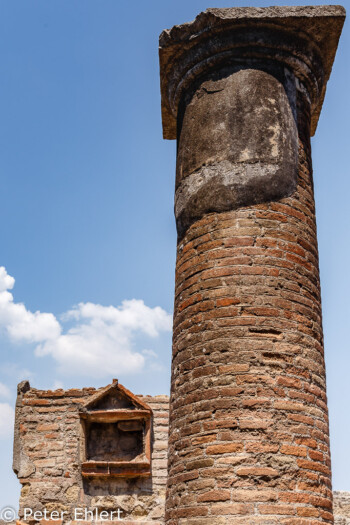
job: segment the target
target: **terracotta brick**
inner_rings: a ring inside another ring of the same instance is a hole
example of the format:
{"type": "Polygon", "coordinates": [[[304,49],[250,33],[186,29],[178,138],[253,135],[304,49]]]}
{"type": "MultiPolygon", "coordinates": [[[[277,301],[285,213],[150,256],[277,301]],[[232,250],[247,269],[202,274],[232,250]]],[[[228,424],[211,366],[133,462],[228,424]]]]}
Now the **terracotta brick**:
{"type": "Polygon", "coordinates": [[[280,448],[280,452],[283,454],[294,456],[306,457],[307,455],[307,449],[304,447],[298,446],[282,445],[280,448]]]}
{"type": "Polygon", "coordinates": [[[267,429],[271,424],[271,422],[269,421],[257,419],[240,419],[239,424],[240,428],[243,429],[267,429]]]}
{"type": "Polygon", "coordinates": [[[206,451],[209,455],[213,454],[213,455],[229,453],[236,452],[240,452],[244,449],[244,444],[242,443],[230,443],[226,444],[214,445],[207,447],[206,451]]]}
{"type": "Polygon", "coordinates": [[[278,515],[294,515],[296,512],[294,506],[288,505],[266,505],[260,504],[259,507],[259,511],[261,514],[278,515]]]}
{"type": "Polygon", "coordinates": [[[215,516],[216,515],[251,515],[254,513],[254,509],[253,505],[235,503],[225,504],[215,504],[211,505],[211,514],[215,516]]]}
{"type": "Polygon", "coordinates": [[[59,429],[59,426],[56,424],[43,424],[37,426],[37,431],[40,432],[46,432],[55,431],[59,429]]]}
{"type": "Polygon", "coordinates": [[[279,474],[277,470],[273,468],[269,467],[242,467],[236,470],[236,472],[238,476],[260,476],[275,477],[279,474]]]}
{"type": "Polygon", "coordinates": [[[225,501],[230,500],[231,496],[231,492],[228,490],[213,490],[203,493],[205,494],[201,494],[196,498],[198,502],[208,502],[225,501]]]}
{"type": "Polygon", "coordinates": [[[280,445],[278,444],[270,443],[250,442],[245,445],[245,449],[247,452],[262,453],[276,453],[279,449],[280,445]]]}

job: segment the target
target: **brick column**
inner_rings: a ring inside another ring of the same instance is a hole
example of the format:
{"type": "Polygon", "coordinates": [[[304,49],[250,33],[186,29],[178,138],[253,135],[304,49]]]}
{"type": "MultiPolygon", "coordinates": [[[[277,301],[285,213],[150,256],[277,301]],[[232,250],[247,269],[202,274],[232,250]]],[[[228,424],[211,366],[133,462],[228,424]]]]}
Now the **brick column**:
{"type": "Polygon", "coordinates": [[[191,22],[162,33],[160,40],[162,107],[164,137],[178,140],[175,210],[178,232],[171,397],[168,480],[166,519],[167,525],[258,524],[314,525],[333,522],[328,423],[317,246],[310,146],[310,137],[315,131],[344,18],[344,9],[338,6],[210,9],[191,22]]]}

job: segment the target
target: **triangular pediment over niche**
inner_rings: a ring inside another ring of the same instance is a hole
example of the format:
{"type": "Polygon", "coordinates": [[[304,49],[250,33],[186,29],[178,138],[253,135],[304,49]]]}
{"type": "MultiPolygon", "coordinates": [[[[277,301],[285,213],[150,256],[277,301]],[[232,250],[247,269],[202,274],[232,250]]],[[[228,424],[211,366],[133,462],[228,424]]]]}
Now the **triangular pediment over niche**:
{"type": "Polygon", "coordinates": [[[113,383],[96,393],[84,406],[85,410],[90,412],[97,411],[122,410],[145,410],[152,411],[149,406],[118,382],[118,380],[113,380],[113,383]]]}

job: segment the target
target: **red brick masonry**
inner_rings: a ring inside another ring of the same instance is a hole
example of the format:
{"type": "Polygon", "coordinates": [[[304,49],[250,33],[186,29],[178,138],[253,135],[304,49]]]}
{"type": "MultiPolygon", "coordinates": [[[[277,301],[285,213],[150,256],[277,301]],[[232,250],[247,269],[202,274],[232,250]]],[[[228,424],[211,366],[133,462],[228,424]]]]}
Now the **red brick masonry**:
{"type": "Polygon", "coordinates": [[[208,525],[222,523],[249,524],[319,525],[333,522],[329,444],[317,245],[313,189],[308,142],[299,146],[299,182],[295,195],[280,201],[243,208],[233,212],[208,214],[190,227],[178,247],[174,328],[173,371],[169,451],[170,466],[168,512],[169,524],[208,525]]]}

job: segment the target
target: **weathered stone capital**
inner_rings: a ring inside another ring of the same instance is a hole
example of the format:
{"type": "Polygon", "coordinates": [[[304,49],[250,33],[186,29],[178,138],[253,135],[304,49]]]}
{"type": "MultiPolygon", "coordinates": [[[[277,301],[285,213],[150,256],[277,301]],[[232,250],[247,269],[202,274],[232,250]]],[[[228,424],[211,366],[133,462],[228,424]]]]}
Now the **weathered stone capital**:
{"type": "Polygon", "coordinates": [[[298,174],[298,139],[307,140],[315,132],[346,11],[340,6],[310,6],[302,7],[240,8],[210,9],[199,15],[193,22],[164,31],[160,37],[160,55],[163,131],[165,139],[178,139],[175,208],[175,213],[179,238],[183,236],[189,226],[207,213],[233,210],[239,207],[281,199],[291,195],[296,189],[298,174]]]}
{"type": "Polygon", "coordinates": [[[163,131],[164,139],[176,139],[178,106],[182,95],[196,79],[211,71],[219,68],[225,63],[253,59],[270,59],[285,64],[303,84],[307,88],[312,107],[311,120],[311,135],[315,132],[325,93],[327,81],[330,75],[338,43],[345,17],[345,10],[341,5],[325,6],[276,7],[260,8],[210,8],[198,15],[195,20],[162,32],[159,43],[163,131]]]}

